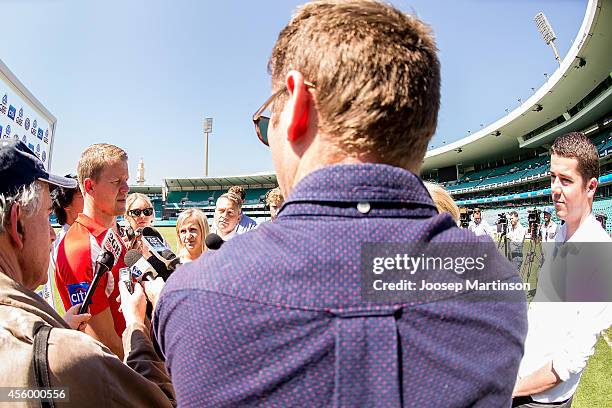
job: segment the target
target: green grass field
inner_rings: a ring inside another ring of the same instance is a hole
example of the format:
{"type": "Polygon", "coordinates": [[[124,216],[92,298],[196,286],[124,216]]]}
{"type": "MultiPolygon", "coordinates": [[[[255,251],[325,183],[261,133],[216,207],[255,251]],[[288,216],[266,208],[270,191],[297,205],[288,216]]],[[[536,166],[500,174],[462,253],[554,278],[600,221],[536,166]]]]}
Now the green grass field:
{"type": "MultiPolygon", "coordinates": [[[[607,408],[612,407],[612,348],[606,341],[603,334],[596,345],[595,354],[591,357],[583,374],[578,388],[572,403],[572,408],[607,408]]],[[[612,337],[612,327],[604,332],[609,339],[612,337]]]]}
{"type": "Polygon", "coordinates": [[[155,227],[166,240],[174,252],[177,253],[177,243],[176,228],[174,227],[155,227]]]}

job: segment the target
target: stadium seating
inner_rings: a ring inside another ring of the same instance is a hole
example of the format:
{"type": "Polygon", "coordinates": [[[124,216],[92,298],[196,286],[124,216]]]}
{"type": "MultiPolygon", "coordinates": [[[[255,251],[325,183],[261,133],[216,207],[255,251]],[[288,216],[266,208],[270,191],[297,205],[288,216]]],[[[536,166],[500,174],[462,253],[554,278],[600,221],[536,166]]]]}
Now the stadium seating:
{"type": "MultiPolygon", "coordinates": [[[[522,206],[512,207],[504,206],[506,207],[501,207],[482,210],[482,218],[493,226],[497,220],[500,213],[508,213],[511,211],[517,211],[521,223],[526,227],[528,223],[528,210],[532,210],[536,208],[541,211],[543,210],[545,206],[522,206]]],[[[612,197],[593,202],[593,214],[603,214],[607,216],[606,231],[610,234],[612,231],[612,197]]],[[[552,218],[555,222],[560,223],[560,220],[553,214],[552,218]]]]}
{"type": "MultiPolygon", "coordinates": [[[[476,190],[508,185],[517,182],[521,182],[542,177],[546,175],[549,169],[550,163],[550,158],[547,154],[518,162],[500,166],[492,169],[490,168],[465,173],[458,181],[445,184],[446,190],[457,192],[460,194],[469,193],[476,189],[476,190]]],[[[602,158],[612,154],[612,132],[607,129],[591,137],[593,142],[597,148],[600,156],[602,158]]]]}

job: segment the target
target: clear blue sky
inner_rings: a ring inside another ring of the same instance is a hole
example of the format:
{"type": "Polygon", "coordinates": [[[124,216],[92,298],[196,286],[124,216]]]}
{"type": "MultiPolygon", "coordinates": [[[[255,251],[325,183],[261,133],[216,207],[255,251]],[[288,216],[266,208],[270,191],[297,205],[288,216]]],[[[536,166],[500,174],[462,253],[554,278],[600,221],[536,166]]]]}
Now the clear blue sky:
{"type": "MultiPolygon", "coordinates": [[[[68,0],[0,0],[0,10],[3,39],[0,43],[0,58],[58,120],[53,157],[53,171],[60,173],[74,172],[80,154],[90,143],[107,142],[122,146],[130,155],[130,176],[133,183],[139,158],[145,159],[147,184],[160,184],[163,177],[201,177],[204,171],[203,117],[214,117],[214,128],[210,138],[209,176],[226,176],[274,170],[270,153],[256,138],[250,116],[270,94],[270,84],[266,64],[277,35],[301,1],[112,0],[98,1],[68,0]]],[[[534,15],[541,10],[546,14],[558,37],[556,42],[562,57],[567,53],[583,20],[587,0],[394,0],[393,4],[407,12],[413,11],[434,28],[442,62],[442,106],[434,146],[456,140],[504,115],[506,108],[515,109],[519,98],[525,99],[545,82],[544,72],[552,73],[557,67],[551,50],[543,41],[533,22],[534,15]]]]}

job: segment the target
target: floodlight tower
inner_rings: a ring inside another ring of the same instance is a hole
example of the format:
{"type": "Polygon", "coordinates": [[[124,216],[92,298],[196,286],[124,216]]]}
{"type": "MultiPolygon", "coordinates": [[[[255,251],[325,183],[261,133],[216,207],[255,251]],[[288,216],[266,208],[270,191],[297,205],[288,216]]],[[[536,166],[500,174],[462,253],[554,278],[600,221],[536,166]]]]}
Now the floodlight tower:
{"type": "Polygon", "coordinates": [[[543,12],[539,12],[534,18],[535,23],[543,38],[547,45],[550,45],[554,53],[556,61],[561,65],[561,59],[557,49],[554,43],[556,36],[552,28],[543,12]]]}
{"type": "Polygon", "coordinates": [[[212,125],[213,119],[211,118],[205,118],[204,122],[205,144],[205,176],[208,176],[208,141],[209,133],[212,133],[212,125]]]}

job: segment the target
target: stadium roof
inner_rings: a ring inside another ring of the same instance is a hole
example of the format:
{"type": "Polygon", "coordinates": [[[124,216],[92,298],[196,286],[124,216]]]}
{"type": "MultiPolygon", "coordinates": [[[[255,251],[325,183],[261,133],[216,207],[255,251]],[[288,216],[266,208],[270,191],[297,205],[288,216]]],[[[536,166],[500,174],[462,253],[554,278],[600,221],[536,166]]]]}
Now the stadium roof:
{"type": "Polygon", "coordinates": [[[612,43],[612,1],[602,0],[590,0],[581,26],[573,45],[563,60],[560,67],[551,75],[545,84],[517,108],[505,116],[474,134],[439,148],[428,151],[423,164],[423,172],[463,163],[465,165],[483,161],[484,158],[496,158],[520,153],[521,149],[544,146],[558,136],[569,131],[581,129],[593,124],[595,120],[612,111],[612,87],[608,86],[602,93],[573,115],[568,112],[604,80],[609,79],[612,74],[612,53],[609,48],[612,43]],[[560,123],[537,132],[527,140],[523,137],[560,117],[560,123]]]}
{"type": "Polygon", "coordinates": [[[192,178],[165,178],[163,181],[168,191],[208,190],[217,190],[226,189],[235,185],[243,186],[249,188],[273,188],[277,186],[277,181],[275,173],[258,173],[256,174],[240,176],[216,177],[192,178]]]}
{"type": "Polygon", "coordinates": [[[153,185],[133,184],[135,185],[130,185],[130,193],[134,193],[155,194],[161,194],[162,192],[162,186],[160,185],[153,185]]]}

